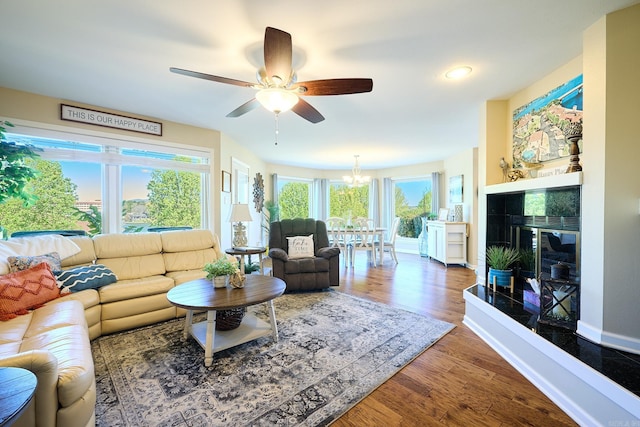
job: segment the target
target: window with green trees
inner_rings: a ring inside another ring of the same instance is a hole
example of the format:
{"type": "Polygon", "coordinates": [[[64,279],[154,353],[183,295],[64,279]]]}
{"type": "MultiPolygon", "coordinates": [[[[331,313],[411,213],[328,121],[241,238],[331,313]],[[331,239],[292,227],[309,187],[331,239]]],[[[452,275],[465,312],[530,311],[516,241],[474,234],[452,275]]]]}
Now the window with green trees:
{"type": "Polygon", "coordinates": [[[347,220],[360,217],[369,217],[369,185],[357,186],[350,186],[343,183],[336,182],[330,184],[329,205],[329,216],[343,218],[347,220]]]}
{"type": "Polygon", "coordinates": [[[311,182],[289,178],[281,179],[278,180],[278,197],[279,219],[307,218],[311,217],[310,205],[311,195],[311,182]]]}
{"type": "Polygon", "coordinates": [[[110,232],[132,232],[143,231],[150,226],[190,226],[194,228],[206,227],[203,209],[208,203],[208,191],[202,191],[207,188],[209,165],[209,160],[205,152],[193,152],[181,148],[179,153],[171,153],[174,149],[167,147],[149,146],[136,142],[133,149],[122,142],[120,146],[93,144],[11,134],[7,138],[18,143],[27,143],[42,149],[39,158],[28,160],[30,166],[37,171],[38,178],[30,181],[24,189],[34,196],[34,202],[28,206],[15,196],[0,204],[0,224],[9,234],[16,231],[56,229],[84,229],[90,234],[110,232]],[[119,219],[110,226],[102,221],[108,215],[119,219]]]}
{"type": "Polygon", "coordinates": [[[394,180],[395,204],[395,215],[400,217],[400,223],[398,235],[405,237],[416,238],[420,234],[422,227],[422,217],[427,217],[431,212],[431,178],[420,178],[422,179],[394,180]]]}

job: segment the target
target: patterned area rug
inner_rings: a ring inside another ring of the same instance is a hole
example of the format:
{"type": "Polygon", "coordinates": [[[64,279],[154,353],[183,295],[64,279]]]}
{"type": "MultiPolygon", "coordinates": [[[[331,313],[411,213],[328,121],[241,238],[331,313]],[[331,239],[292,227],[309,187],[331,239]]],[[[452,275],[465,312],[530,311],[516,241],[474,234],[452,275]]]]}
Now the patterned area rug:
{"type": "MultiPolygon", "coordinates": [[[[245,426],[280,425],[323,426],[331,423],[452,329],[454,325],[333,291],[315,293],[288,294],[274,300],[279,334],[279,343],[267,337],[214,354],[214,364],[207,369],[203,364],[204,350],[191,338],[182,342],[183,318],[131,331],[98,338],[92,344],[98,389],[96,412],[97,426],[245,426]]],[[[268,321],[265,304],[249,308],[255,315],[268,321]]]]}

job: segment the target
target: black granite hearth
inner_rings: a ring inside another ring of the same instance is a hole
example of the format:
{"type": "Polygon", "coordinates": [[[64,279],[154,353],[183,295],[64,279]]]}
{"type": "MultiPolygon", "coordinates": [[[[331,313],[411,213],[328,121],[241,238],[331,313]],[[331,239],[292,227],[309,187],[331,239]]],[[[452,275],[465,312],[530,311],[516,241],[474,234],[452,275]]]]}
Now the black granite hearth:
{"type": "Polygon", "coordinates": [[[597,345],[581,337],[569,329],[538,323],[538,314],[525,309],[521,291],[515,291],[513,298],[509,295],[508,290],[499,290],[495,293],[481,285],[476,285],[466,290],[494,307],[510,317],[528,329],[533,331],[567,353],[594,369],[634,394],[640,396],[640,355],[634,354],[597,345]]]}

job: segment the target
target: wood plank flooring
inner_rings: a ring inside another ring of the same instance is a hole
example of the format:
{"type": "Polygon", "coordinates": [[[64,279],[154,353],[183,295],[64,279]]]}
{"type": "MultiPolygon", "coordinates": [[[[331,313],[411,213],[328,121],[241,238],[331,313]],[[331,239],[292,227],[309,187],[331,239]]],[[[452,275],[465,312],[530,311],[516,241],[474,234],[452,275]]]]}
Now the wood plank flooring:
{"type": "Polygon", "coordinates": [[[573,426],[577,424],[462,323],[464,312],[463,290],[476,281],[473,271],[463,267],[451,266],[447,269],[440,263],[409,254],[398,254],[399,262],[397,266],[387,256],[383,267],[374,268],[366,263],[366,253],[356,254],[355,268],[345,268],[341,259],[341,284],[337,290],[360,297],[436,318],[455,324],[456,328],[331,425],[336,427],[357,426],[573,426]]]}

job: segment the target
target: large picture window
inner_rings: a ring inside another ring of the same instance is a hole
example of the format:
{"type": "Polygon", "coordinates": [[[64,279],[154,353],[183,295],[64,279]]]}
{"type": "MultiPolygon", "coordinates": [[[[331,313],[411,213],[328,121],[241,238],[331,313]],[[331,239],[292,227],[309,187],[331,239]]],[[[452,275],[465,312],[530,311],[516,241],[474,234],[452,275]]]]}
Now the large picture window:
{"type": "Polygon", "coordinates": [[[349,224],[352,219],[360,217],[369,218],[369,185],[357,186],[350,186],[338,181],[330,183],[329,194],[329,216],[344,218],[349,224]]]}
{"type": "Polygon", "coordinates": [[[38,197],[33,205],[27,207],[18,199],[9,199],[0,206],[2,225],[8,232],[56,229],[82,229],[91,234],[115,232],[134,232],[145,231],[152,226],[188,226],[194,228],[206,228],[208,219],[202,212],[207,212],[210,153],[193,149],[171,147],[91,137],[91,143],[23,134],[7,134],[7,140],[22,144],[28,144],[41,148],[40,157],[29,161],[31,166],[39,172],[38,178],[29,183],[27,189],[38,197]]]}

